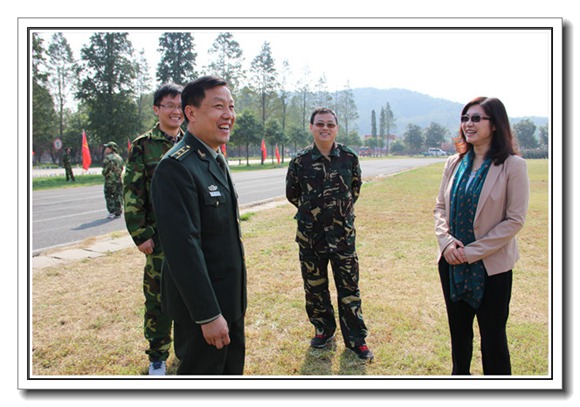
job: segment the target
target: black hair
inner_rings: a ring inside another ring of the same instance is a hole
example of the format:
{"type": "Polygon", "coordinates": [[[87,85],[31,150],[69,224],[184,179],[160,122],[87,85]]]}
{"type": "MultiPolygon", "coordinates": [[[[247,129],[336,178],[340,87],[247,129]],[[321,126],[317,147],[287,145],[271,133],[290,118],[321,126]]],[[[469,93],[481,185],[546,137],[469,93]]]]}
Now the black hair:
{"type": "Polygon", "coordinates": [[[184,116],[187,121],[187,116],[185,113],[185,106],[192,105],[196,107],[200,107],[202,102],[205,98],[205,92],[206,90],[221,86],[227,86],[227,82],[219,77],[213,76],[203,76],[187,84],[184,88],[182,94],[182,103],[184,116]]]}
{"type": "Polygon", "coordinates": [[[164,97],[168,96],[174,97],[181,94],[183,89],[181,86],[174,83],[167,83],[159,87],[154,94],[153,105],[158,106],[161,102],[164,97]]]}
{"type": "MultiPolygon", "coordinates": [[[[491,159],[495,165],[501,164],[511,155],[515,155],[519,154],[511,128],[507,112],[505,106],[499,99],[492,97],[477,97],[464,106],[460,115],[464,115],[471,106],[480,105],[484,111],[490,118],[491,123],[495,126],[492,136],[491,145],[486,157],[491,159]]],[[[455,139],[456,149],[462,156],[473,148],[472,144],[467,143],[463,129],[460,125],[459,136],[455,139]]]]}
{"type": "Polygon", "coordinates": [[[319,107],[315,109],[311,115],[310,120],[310,124],[314,124],[314,119],[317,114],[326,114],[328,113],[333,115],[337,124],[338,124],[338,119],[336,114],[332,109],[323,107],[319,107]]]}

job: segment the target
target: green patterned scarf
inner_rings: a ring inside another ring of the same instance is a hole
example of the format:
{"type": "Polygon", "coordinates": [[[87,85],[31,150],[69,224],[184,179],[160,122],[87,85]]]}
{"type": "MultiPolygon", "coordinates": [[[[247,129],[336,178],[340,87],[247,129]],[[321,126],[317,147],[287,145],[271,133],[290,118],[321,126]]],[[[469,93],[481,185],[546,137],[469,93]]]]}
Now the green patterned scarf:
{"type": "MultiPolygon", "coordinates": [[[[473,164],[474,154],[472,150],[464,156],[454,179],[450,203],[450,230],[452,235],[466,246],[475,240],[473,225],[475,215],[480,194],[489,169],[491,165],[491,159],[486,159],[469,185],[467,186],[473,164]]],[[[483,262],[480,260],[472,264],[450,265],[451,300],[455,302],[462,300],[466,302],[476,309],[480,306],[484,291],[484,284],[486,272],[483,262]]]]}

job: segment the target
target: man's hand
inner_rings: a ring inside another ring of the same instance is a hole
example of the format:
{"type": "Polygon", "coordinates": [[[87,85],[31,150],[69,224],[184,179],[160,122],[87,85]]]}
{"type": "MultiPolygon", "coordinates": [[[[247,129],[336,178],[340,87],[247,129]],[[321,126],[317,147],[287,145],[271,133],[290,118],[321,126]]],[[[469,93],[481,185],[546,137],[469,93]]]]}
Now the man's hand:
{"type": "Polygon", "coordinates": [[[138,246],[137,246],[140,251],[145,254],[151,254],[153,251],[155,246],[154,242],[152,238],[150,238],[138,246]]]}
{"type": "Polygon", "coordinates": [[[224,346],[229,345],[230,341],[229,335],[229,331],[226,320],[221,315],[218,318],[206,324],[203,324],[201,327],[204,337],[207,343],[214,346],[218,349],[222,349],[224,346]]]}

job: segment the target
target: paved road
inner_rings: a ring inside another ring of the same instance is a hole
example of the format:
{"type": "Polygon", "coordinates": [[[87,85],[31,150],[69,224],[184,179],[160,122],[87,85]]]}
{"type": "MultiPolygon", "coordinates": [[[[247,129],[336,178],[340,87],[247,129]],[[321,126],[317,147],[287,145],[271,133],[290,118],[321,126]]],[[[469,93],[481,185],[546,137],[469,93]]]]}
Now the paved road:
{"type": "MultiPolygon", "coordinates": [[[[92,236],[98,236],[116,231],[126,230],[123,218],[112,220],[106,219],[107,213],[104,200],[102,186],[68,188],[53,190],[34,191],[32,195],[32,250],[34,254],[46,249],[81,241],[92,236]]],[[[284,180],[287,169],[276,169],[259,171],[234,172],[233,177],[239,196],[240,205],[248,204],[283,196],[284,192],[284,180]]],[[[364,178],[391,174],[397,172],[442,161],[442,158],[412,158],[410,159],[362,160],[361,165],[364,178]]]]}

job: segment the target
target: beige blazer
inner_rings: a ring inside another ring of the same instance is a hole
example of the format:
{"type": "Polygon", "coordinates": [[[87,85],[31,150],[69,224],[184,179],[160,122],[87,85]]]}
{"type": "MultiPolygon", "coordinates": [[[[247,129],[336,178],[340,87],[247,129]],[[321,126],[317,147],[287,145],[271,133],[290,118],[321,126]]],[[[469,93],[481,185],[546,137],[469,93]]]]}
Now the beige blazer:
{"type": "MultiPolygon", "coordinates": [[[[465,247],[465,253],[469,264],[482,259],[489,276],[512,270],[519,257],[519,253],[515,237],[524,225],[529,201],[529,181],[526,162],[523,158],[514,155],[509,157],[500,165],[491,165],[481,192],[474,220],[474,232],[476,240],[465,247]]],[[[454,237],[449,234],[450,198],[453,180],[460,161],[458,153],[448,158],[444,169],[441,183],[434,210],[435,224],[435,232],[438,242],[438,253],[437,260],[439,261],[445,248],[454,241],[454,237]]]]}

